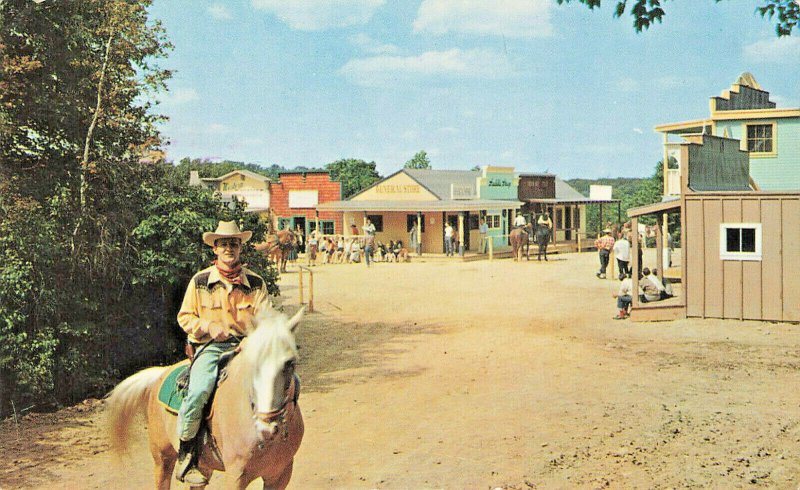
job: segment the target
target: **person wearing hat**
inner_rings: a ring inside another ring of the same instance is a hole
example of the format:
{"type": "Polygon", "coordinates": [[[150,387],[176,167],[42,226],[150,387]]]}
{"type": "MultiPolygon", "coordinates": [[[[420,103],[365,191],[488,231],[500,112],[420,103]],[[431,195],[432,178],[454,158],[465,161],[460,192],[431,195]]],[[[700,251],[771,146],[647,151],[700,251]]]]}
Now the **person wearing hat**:
{"type": "Polygon", "coordinates": [[[254,318],[261,310],[271,307],[265,282],[259,275],[243,267],[240,261],[240,255],[243,244],[251,238],[253,232],[240,230],[234,221],[220,221],[216,231],[203,233],[203,241],[212,248],[216,258],[213,265],[195,274],[189,283],[177,319],[180,326],[187,334],[189,344],[195,348],[195,354],[191,364],[188,388],[179,410],[176,429],[180,440],[176,474],[177,480],[194,485],[206,485],[206,479],[197,468],[198,450],[196,439],[205,406],[214,388],[217,378],[217,364],[221,354],[236,348],[239,343],[254,327],[254,318]]]}
{"type": "Polygon", "coordinates": [[[595,246],[598,250],[600,263],[600,270],[596,274],[597,278],[606,279],[606,271],[609,261],[610,253],[614,246],[615,242],[614,238],[611,235],[611,229],[606,227],[603,231],[604,235],[595,241],[595,246]]]}

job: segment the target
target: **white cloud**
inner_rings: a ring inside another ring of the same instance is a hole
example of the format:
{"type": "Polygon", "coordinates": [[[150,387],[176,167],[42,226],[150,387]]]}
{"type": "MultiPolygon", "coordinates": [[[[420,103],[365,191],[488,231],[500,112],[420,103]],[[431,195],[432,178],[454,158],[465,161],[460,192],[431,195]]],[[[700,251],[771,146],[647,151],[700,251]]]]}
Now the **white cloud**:
{"type": "Polygon", "coordinates": [[[453,76],[465,78],[502,78],[510,75],[513,71],[506,57],[501,53],[492,50],[482,49],[463,50],[456,48],[445,51],[429,51],[416,56],[379,56],[350,60],[340,69],[340,73],[355,83],[368,86],[380,85],[393,81],[415,77],[453,76]]]}
{"type": "Polygon", "coordinates": [[[276,0],[252,0],[253,7],[272,14],[294,29],[306,31],[314,31],[363,24],[368,22],[376,10],[384,4],[386,0],[306,0],[298,1],[276,0]]]}
{"type": "Polygon", "coordinates": [[[460,129],[450,126],[445,126],[447,127],[442,127],[437,130],[441,132],[450,135],[455,135],[460,133],[460,129]]]}
{"type": "Polygon", "coordinates": [[[643,130],[640,128],[632,128],[633,132],[640,134],[644,134],[643,130]]]}
{"type": "Polygon", "coordinates": [[[196,90],[192,88],[177,88],[168,92],[163,96],[162,101],[164,104],[171,105],[177,105],[186,104],[200,99],[196,90]]]}
{"type": "Polygon", "coordinates": [[[548,37],[553,36],[553,27],[551,23],[552,0],[423,0],[413,25],[415,32],[426,32],[441,34],[456,32],[480,35],[501,35],[509,37],[527,38],[548,37]]]}
{"type": "Polygon", "coordinates": [[[207,10],[211,17],[218,20],[229,20],[233,18],[231,13],[226,6],[218,3],[210,5],[207,10]]]}
{"type": "Polygon", "coordinates": [[[774,38],[760,41],[744,46],[743,51],[743,56],[746,61],[754,63],[796,63],[800,56],[800,37],[792,36],[786,36],[779,38],[774,38]]]}
{"type": "Polygon", "coordinates": [[[363,51],[370,54],[396,54],[400,52],[400,49],[396,45],[380,42],[363,33],[359,33],[350,37],[349,40],[353,45],[358,47],[363,51]]]}

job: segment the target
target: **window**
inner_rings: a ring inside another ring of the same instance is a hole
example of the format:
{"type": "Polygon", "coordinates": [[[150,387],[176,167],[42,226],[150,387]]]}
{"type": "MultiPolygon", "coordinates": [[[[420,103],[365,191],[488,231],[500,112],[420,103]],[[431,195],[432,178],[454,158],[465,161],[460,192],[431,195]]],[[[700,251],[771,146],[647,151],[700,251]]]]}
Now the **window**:
{"type": "Polygon", "coordinates": [[[279,230],[290,229],[292,224],[292,219],[290,218],[279,218],[278,223],[278,228],[279,230]]]}
{"type": "Polygon", "coordinates": [[[760,261],[762,257],[762,231],[760,223],[746,223],[726,224],[724,223],[720,225],[720,256],[721,260],[753,260],[760,261]]]}
{"type": "Polygon", "coordinates": [[[383,216],[381,215],[368,215],[367,217],[372,223],[375,227],[375,231],[378,232],[383,232],[383,216]]]}
{"type": "Polygon", "coordinates": [[[487,215],[486,218],[486,222],[489,228],[500,228],[501,224],[500,215],[487,215]]]}
{"type": "MultiPolygon", "coordinates": [[[[407,232],[410,232],[413,225],[417,223],[417,214],[407,214],[407,232]]],[[[421,216],[421,223],[422,227],[421,232],[424,233],[425,231],[425,224],[424,213],[421,216]]]]}
{"type": "Polygon", "coordinates": [[[479,228],[479,216],[475,214],[470,214],[469,217],[469,224],[468,228],[471,230],[478,230],[479,228]]]}
{"type": "Polygon", "coordinates": [[[746,125],[747,141],[747,151],[754,153],[774,153],[774,124],[759,124],[755,125],[746,125]]]}

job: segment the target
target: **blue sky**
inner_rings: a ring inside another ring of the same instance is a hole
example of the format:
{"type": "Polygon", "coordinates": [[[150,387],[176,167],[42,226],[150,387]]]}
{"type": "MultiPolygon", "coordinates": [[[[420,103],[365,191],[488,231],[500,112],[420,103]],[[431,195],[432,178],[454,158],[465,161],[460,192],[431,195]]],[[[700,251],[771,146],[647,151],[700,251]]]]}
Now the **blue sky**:
{"type": "Polygon", "coordinates": [[[375,161],[381,175],[396,171],[419,150],[426,150],[435,169],[469,169],[476,165],[514,166],[520,172],[554,172],[563,178],[648,177],[661,156],[661,136],[653,131],[654,125],[709,117],[709,98],[728,88],[742,72],[750,71],[779,107],[800,108],[800,33],[777,40],[772,24],[753,13],[757,2],[698,0],[666,3],[664,23],[637,35],[628,15],[615,20],[611,1],[592,11],[578,4],[557,5],[556,0],[302,0],[234,0],[224,1],[155,0],[150,14],[162,21],[175,48],[162,66],[176,71],[158,109],[171,119],[161,129],[169,141],[168,158],[176,161],[184,157],[226,159],[269,165],[319,167],[343,157],[375,161]]]}

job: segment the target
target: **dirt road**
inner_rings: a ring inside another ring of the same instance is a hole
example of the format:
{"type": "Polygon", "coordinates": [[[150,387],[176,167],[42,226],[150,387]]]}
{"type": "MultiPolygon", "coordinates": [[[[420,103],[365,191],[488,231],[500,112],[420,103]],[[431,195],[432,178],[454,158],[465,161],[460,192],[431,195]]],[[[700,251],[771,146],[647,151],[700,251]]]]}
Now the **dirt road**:
{"type": "MultiPolygon", "coordinates": [[[[547,263],[429,261],[425,263],[321,266],[315,269],[315,306],[318,312],[307,316],[299,336],[304,391],[300,403],[306,422],[306,435],[296,460],[291,488],[449,488],[736,488],[740,487],[797,488],[800,483],[800,392],[800,326],[783,324],[706,320],[643,324],[612,320],[614,305],[610,295],[618,284],[594,278],[596,256],[565,254],[547,263]]],[[[121,466],[114,466],[101,432],[99,403],[89,403],[55,414],[33,416],[16,426],[8,420],[2,426],[0,449],[7,464],[0,472],[1,488],[151,488],[152,468],[143,440],[121,466]]],[[[284,302],[290,309],[297,297],[295,273],[283,277],[284,302]]]]}

